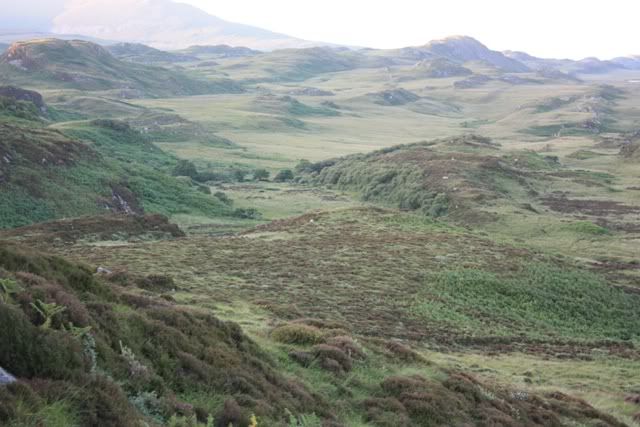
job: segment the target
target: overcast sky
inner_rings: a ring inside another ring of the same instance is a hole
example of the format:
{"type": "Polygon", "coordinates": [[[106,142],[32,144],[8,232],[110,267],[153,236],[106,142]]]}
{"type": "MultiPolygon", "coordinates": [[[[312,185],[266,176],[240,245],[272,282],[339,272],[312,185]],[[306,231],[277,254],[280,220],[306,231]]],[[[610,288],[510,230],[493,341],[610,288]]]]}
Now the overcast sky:
{"type": "Polygon", "coordinates": [[[392,0],[180,0],[195,5],[223,19],[257,26],[305,39],[371,47],[388,48],[423,44],[430,40],[451,35],[471,35],[495,50],[522,50],[538,56],[580,58],[588,56],[598,56],[604,59],[631,54],[640,54],[640,0],[392,0]]]}

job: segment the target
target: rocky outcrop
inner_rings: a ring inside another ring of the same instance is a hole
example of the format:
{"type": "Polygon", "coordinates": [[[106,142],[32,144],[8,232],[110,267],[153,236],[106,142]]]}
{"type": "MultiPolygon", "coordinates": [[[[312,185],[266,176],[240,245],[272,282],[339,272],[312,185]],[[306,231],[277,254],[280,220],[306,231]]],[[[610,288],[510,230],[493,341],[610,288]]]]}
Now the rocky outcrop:
{"type": "Polygon", "coordinates": [[[16,378],[7,372],[2,368],[0,366],[0,386],[6,385],[9,384],[16,382],[16,378]]]}
{"type": "Polygon", "coordinates": [[[11,86],[0,86],[0,95],[5,97],[20,101],[32,102],[43,114],[47,112],[47,108],[42,96],[40,93],[11,86]]]}

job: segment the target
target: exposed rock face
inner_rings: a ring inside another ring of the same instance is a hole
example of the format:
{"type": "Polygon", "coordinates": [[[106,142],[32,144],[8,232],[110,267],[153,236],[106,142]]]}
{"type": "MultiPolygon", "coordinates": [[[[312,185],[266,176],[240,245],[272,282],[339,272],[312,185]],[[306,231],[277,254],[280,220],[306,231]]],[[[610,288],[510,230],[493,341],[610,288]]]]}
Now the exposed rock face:
{"type": "Polygon", "coordinates": [[[426,77],[435,78],[445,78],[459,76],[466,76],[472,74],[472,71],[451,61],[442,58],[431,60],[424,60],[418,63],[414,66],[414,70],[423,72],[426,77]]]}
{"type": "Polygon", "coordinates": [[[105,198],[98,199],[98,205],[103,207],[111,212],[128,215],[144,215],[144,210],[141,205],[136,196],[131,190],[124,185],[120,184],[114,184],[111,186],[112,192],[111,199],[105,198]]]}
{"type": "Polygon", "coordinates": [[[16,378],[7,372],[2,368],[0,366],[0,386],[6,385],[9,384],[16,382],[16,378]]]}
{"type": "Polygon", "coordinates": [[[31,102],[43,113],[47,113],[47,108],[44,102],[43,98],[41,94],[37,92],[14,87],[10,86],[0,86],[0,96],[11,98],[16,100],[23,101],[31,102]]]}

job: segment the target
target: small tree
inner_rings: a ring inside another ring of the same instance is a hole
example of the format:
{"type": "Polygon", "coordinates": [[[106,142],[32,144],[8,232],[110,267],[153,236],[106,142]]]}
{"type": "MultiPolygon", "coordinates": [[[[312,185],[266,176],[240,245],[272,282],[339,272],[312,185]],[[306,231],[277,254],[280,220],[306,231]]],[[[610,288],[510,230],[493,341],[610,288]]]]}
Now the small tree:
{"type": "Polygon", "coordinates": [[[265,181],[269,179],[270,173],[265,169],[256,169],[253,174],[254,180],[259,181],[265,181]]]}
{"type": "Polygon", "coordinates": [[[290,181],[294,179],[294,175],[291,169],[283,169],[275,176],[274,180],[277,182],[283,182],[290,181]]]}

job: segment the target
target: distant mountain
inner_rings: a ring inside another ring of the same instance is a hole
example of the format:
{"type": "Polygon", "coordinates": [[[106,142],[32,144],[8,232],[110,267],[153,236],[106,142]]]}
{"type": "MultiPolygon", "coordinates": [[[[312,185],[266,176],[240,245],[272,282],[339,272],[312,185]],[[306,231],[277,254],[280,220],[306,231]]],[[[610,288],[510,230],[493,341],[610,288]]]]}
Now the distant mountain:
{"type": "Polygon", "coordinates": [[[160,49],[180,49],[195,45],[211,45],[226,44],[234,46],[245,46],[255,49],[266,50],[317,45],[303,40],[255,27],[228,22],[189,5],[166,0],[93,0],[89,2],[76,1],[68,3],[64,12],[56,17],[53,22],[53,31],[61,33],[78,33],[118,41],[144,43],[160,49]]]}
{"type": "Polygon", "coordinates": [[[205,81],[196,79],[183,73],[162,68],[122,61],[116,58],[105,48],[96,44],[80,40],[68,41],[53,39],[43,39],[15,43],[0,56],[0,83],[28,86],[39,86],[69,88],[92,91],[112,91],[115,96],[127,98],[201,94],[227,92],[239,92],[243,89],[230,80],[205,81]]]}
{"type": "Polygon", "coordinates": [[[504,72],[526,72],[530,69],[524,64],[515,59],[507,57],[503,53],[491,50],[487,47],[472,37],[464,36],[454,36],[439,40],[432,41],[423,46],[402,48],[386,51],[384,55],[394,57],[400,60],[413,61],[414,62],[439,58],[443,58],[455,63],[461,64],[472,61],[479,61],[484,62],[504,72]]]}
{"type": "Polygon", "coordinates": [[[636,55],[638,56],[622,57],[615,58],[610,61],[627,69],[640,70],[640,55],[636,55]]]}
{"type": "Polygon", "coordinates": [[[118,59],[147,64],[158,63],[176,63],[181,62],[198,61],[197,57],[185,54],[162,51],[146,45],[137,43],[117,43],[117,44],[106,46],[107,50],[118,59]]]}
{"type": "Polygon", "coordinates": [[[640,69],[640,56],[620,57],[610,60],[603,60],[593,57],[586,58],[577,61],[568,59],[554,59],[538,58],[523,52],[511,51],[505,51],[504,53],[507,57],[522,62],[530,68],[540,71],[543,70],[555,70],[565,72],[572,75],[577,74],[600,74],[627,69],[630,70],[636,70],[640,69]]]}
{"type": "Polygon", "coordinates": [[[0,53],[3,53],[10,45],[5,43],[0,43],[0,53]]]}

